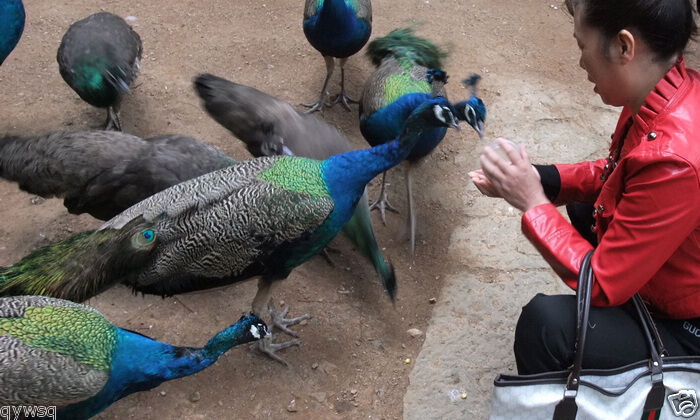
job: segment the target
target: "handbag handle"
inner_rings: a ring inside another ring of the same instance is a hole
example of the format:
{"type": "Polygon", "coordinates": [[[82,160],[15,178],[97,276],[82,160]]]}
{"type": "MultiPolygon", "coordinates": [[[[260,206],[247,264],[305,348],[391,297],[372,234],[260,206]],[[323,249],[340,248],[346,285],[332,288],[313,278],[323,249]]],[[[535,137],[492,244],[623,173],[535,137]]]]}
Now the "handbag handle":
{"type": "MultiPolygon", "coordinates": [[[[553,418],[557,420],[574,420],[577,412],[577,406],[575,400],[579,387],[586,334],[588,327],[588,322],[594,274],[591,263],[594,250],[590,250],[584,257],[579,274],[577,286],[577,331],[574,362],[570,370],[563,399],[556,405],[553,418]]],[[[662,408],[665,397],[665,388],[663,384],[662,357],[666,352],[654,322],[640,295],[636,293],[632,299],[640,319],[642,330],[648,342],[650,351],[650,366],[652,386],[645,401],[643,418],[654,418],[648,415],[657,412],[662,408]]]]}

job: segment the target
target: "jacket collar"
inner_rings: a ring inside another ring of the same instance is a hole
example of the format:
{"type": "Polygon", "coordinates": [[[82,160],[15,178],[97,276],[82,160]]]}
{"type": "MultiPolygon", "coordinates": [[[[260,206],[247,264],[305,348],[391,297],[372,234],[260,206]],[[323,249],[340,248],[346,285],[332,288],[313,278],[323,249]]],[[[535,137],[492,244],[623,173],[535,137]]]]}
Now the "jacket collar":
{"type": "Polygon", "coordinates": [[[682,97],[682,92],[687,90],[689,81],[684,59],[681,55],[676,63],[657,84],[646,98],[644,103],[637,114],[633,117],[629,108],[625,107],[621,114],[611,147],[611,151],[621,139],[622,135],[626,138],[622,155],[637,145],[641,139],[653,131],[656,125],[657,117],[665,112],[682,97]],[[633,123],[626,135],[621,130],[631,118],[633,118],[633,123]]]}

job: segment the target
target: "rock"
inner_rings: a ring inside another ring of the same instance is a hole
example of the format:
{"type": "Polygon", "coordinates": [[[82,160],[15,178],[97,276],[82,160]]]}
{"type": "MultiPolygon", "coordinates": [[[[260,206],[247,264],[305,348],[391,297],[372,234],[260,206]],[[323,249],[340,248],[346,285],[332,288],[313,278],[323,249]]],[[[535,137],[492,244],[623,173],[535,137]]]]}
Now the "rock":
{"type": "Polygon", "coordinates": [[[434,297],[433,297],[429,299],[429,303],[431,304],[435,304],[437,301],[438,300],[434,297]]]}
{"type": "Polygon", "coordinates": [[[200,392],[196,391],[190,395],[190,401],[194,403],[199,401],[201,398],[200,392]]]}
{"type": "Polygon", "coordinates": [[[161,391],[160,390],[159,395],[164,397],[167,394],[166,391],[161,391]]]}
{"type": "Polygon", "coordinates": [[[311,398],[319,403],[323,403],[326,399],[326,393],[324,392],[313,392],[315,393],[311,393],[310,396],[311,398]]]}
{"type": "Polygon", "coordinates": [[[319,366],[319,364],[315,362],[311,365],[311,366],[313,370],[314,368],[314,370],[318,368],[319,366]]]}
{"type": "Polygon", "coordinates": [[[412,328],[406,331],[411,337],[415,338],[420,337],[423,333],[422,331],[416,328],[412,328]]]}
{"type": "Polygon", "coordinates": [[[296,407],[296,400],[294,399],[292,400],[291,400],[287,408],[287,411],[290,412],[297,412],[298,410],[296,407]]]}

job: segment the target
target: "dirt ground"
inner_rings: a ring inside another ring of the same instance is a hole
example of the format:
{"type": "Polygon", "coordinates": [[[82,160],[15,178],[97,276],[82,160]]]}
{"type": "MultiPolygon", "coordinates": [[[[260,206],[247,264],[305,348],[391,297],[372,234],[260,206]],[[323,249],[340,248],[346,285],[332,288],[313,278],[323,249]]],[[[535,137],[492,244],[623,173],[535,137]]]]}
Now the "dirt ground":
{"type": "MultiPolygon", "coordinates": [[[[311,418],[318,419],[351,418],[402,419],[403,400],[413,364],[404,362],[418,355],[425,335],[413,337],[406,332],[413,328],[425,332],[434,306],[430,300],[439,296],[445,277],[468,267],[480,255],[471,250],[468,261],[448,247],[458,221],[468,210],[456,192],[465,190],[466,173],[477,166],[479,151],[488,140],[479,141],[472,129],[464,128],[460,133],[452,131],[419,169],[416,184],[419,226],[416,259],[410,257],[404,229],[405,201],[402,168],[390,172],[390,196],[402,214],[388,214],[386,227],[374,213],[375,230],[385,254],[395,265],[399,288],[396,306],[391,305],[371,267],[342,236],[333,241],[340,253],[332,255],[336,268],[317,257],[297,269],[272,291],[278,304],[291,304],[291,314],[312,313],[315,318],[297,328],[303,343],[282,353],[293,367],[287,368],[241,346],[230,351],[213,366],[197,375],[164,384],[153,390],[132,395],[110,406],[99,418],[311,418]],[[437,200],[433,191],[447,195],[437,200]]],[[[205,71],[263,90],[293,104],[315,100],[326,72],[322,58],[306,41],[301,28],[303,1],[143,0],[67,0],[51,1],[25,0],[27,23],[20,44],[0,68],[0,133],[32,135],[61,130],[96,129],[104,120],[104,112],[87,106],[59,77],[55,56],[61,38],[70,23],[102,9],[127,17],[143,40],[144,53],[139,80],[121,108],[125,131],[144,137],[175,132],[198,138],[241,160],[249,157],[239,142],[204,113],[190,84],[194,75],[205,71]]],[[[520,134],[517,129],[531,123],[537,110],[516,111],[532,91],[546,95],[549,83],[570,87],[571,97],[592,97],[592,91],[577,63],[578,53],[572,37],[572,25],[559,0],[374,0],[373,39],[395,28],[420,22],[418,33],[449,49],[446,71],[452,76],[447,87],[450,98],[457,101],[469,95],[458,81],[475,71],[483,76],[480,92],[485,104],[503,104],[488,111],[487,136],[520,134]],[[510,98],[502,96],[514,90],[520,93],[510,98]]],[[[165,299],[151,296],[134,296],[125,287],[118,286],[89,301],[117,325],[177,345],[200,346],[250,308],[257,282],[248,281],[217,290],[165,299]]],[[[39,200],[7,182],[0,182],[0,265],[10,265],[32,250],[102,223],[88,216],[69,215],[59,199],[39,200]]],[[[357,114],[337,107],[324,111],[325,120],[339,127],[358,148],[367,146],[359,132],[357,114]]],[[[347,62],[347,84],[350,95],[357,98],[372,66],[362,52],[347,62]]],[[[602,129],[579,114],[574,119],[597,133],[602,129]]],[[[370,185],[370,198],[378,194],[377,179],[370,185]]],[[[508,287],[493,293],[508,301],[508,287]]],[[[329,89],[337,91],[337,73],[329,89]]],[[[489,270],[483,270],[484,284],[488,283],[489,270]]],[[[692,50],[688,61],[699,62],[692,50]]]]}

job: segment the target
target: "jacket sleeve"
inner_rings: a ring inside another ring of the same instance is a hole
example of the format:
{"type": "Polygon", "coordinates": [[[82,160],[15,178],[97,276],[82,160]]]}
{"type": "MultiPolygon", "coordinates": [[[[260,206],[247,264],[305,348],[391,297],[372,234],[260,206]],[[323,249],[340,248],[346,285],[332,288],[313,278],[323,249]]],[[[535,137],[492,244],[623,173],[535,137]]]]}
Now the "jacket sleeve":
{"type": "MultiPolygon", "coordinates": [[[[670,158],[648,164],[641,159],[631,158],[626,167],[625,191],[617,203],[610,203],[612,207],[608,226],[593,256],[592,264],[596,278],[593,288],[592,304],[600,306],[613,306],[622,304],[650,280],[698,224],[698,209],[700,205],[700,189],[697,175],[691,165],[677,158],[670,158]]],[[[522,220],[523,232],[567,285],[574,290],[583,257],[592,247],[556,209],[552,204],[543,204],[524,213],[522,220]]],[[[565,168],[563,172],[574,171],[592,172],[594,165],[583,164],[565,168]]],[[[573,195],[583,192],[583,188],[569,189],[573,195]]],[[[565,183],[562,175],[562,190],[565,183]]]]}
{"type": "Polygon", "coordinates": [[[601,176],[604,172],[604,168],[607,163],[607,159],[600,159],[595,161],[588,161],[572,164],[559,164],[555,165],[560,175],[560,189],[554,203],[558,205],[574,202],[595,202],[603,183],[601,176]]]}

